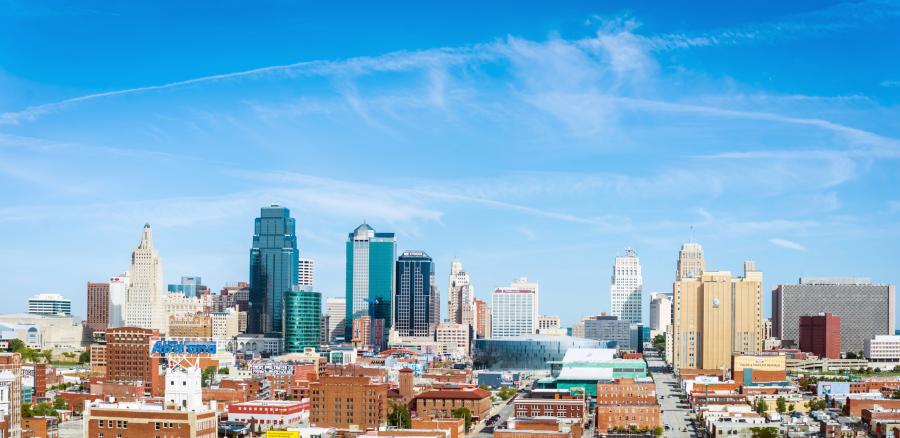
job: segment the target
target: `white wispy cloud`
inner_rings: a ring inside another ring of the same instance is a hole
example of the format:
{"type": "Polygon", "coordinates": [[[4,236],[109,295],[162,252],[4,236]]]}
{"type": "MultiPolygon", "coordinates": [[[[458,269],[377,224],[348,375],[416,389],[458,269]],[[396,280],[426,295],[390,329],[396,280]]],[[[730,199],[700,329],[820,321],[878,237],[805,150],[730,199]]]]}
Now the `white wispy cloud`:
{"type": "Polygon", "coordinates": [[[773,244],[780,247],[798,251],[807,251],[806,247],[796,242],[781,238],[772,238],[768,241],[773,244]]]}

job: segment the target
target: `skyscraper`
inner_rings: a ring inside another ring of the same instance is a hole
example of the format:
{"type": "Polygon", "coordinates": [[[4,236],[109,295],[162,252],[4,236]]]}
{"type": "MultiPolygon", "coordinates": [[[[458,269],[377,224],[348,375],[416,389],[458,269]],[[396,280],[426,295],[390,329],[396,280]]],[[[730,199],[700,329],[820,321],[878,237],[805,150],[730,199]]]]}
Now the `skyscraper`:
{"type": "Polygon", "coordinates": [[[439,322],[434,319],[433,291],[434,275],[433,261],[430,256],[422,251],[404,251],[396,262],[396,279],[394,305],[395,309],[394,313],[395,319],[394,328],[400,336],[413,336],[420,337],[433,336],[435,325],[439,322]]]}
{"type": "Polygon", "coordinates": [[[126,272],[118,276],[109,278],[109,313],[108,328],[125,326],[126,311],[128,296],[128,290],[130,286],[129,273],[126,272]]]}
{"type": "Polygon", "coordinates": [[[163,285],[163,269],[161,260],[156,249],[153,245],[152,230],[149,224],[145,224],[139,245],[133,249],[129,274],[129,283],[126,311],[126,326],[153,329],[163,333],[167,332],[168,316],[166,312],[163,285]]]}
{"type": "Polygon", "coordinates": [[[667,326],[671,324],[672,308],[672,295],[661,293],[652,293],[650,296],[650,317],[649,326],[651,330],[658,331],[665,331],[667,326]]]}
{"type": "Polygon", "coordinates": [[[181,276],[181,284],[169,284],[167,288],[168,293],[180,293],[189,297],[198,297],[209,290],[204,284],[203,286],[201,277],[197,276],[181,276]]]}
{"type": "Polygon", "coordinates": [[[95,283],[87,282],[87,312],[86,325],[93,331],[104,331],[108,327],[109,321],[109,301],[110,283],[95,283]]]}
{"type": "Polygon", "coordinates": [[[347,340],[345,336],[346,320],[346,298],[326,298],[326,312],[328,319],[329,326],[328,331],[330,338],[329,343],[340,343],[347,340]]]}
{"type": "Polygon", "coordinates": [[[616,256],[611,281],[611,315],[616,316],[621,320],[631,323],[642,323],[642,277],[640,261],[633,249],[626,247],[625,256],[616,256]]]}
{"type": "Polygon", "coordinates": [[[492,298],[491,309],[492,313],[491,332],[492,338],[528,335],[536,333],[538,321],[538,295],[536,283],[528,283],[526,278],[513,282],[511,287],[495,289],[492,298]]]}
{"type": "Polygon", "coordinates": [[[298,285],[302,286],[313,287],[313,279],[314,261],[309,258],[299,258],[298,265],[298,285]]]}
{"type": "Polygon", "coordinates": [[[289,209],[276,205],[261,208],[260,217],[255,219],[254,232],[250,254],[250,285],[248,319],[248,334],[282,333],[282,321],[284,296],[298,281],[298,253],[295,220],[291,218],[289,209]]]}
{"type": "Polygon", "coordinates": [[[676,269],[676,276],[675,281],[679,281],[683,278],[692,278],[699,277],[705,269],[705,260],[701,244],[691,242],[683,244],[679,253],[676,269]]]}
{"type": "Polygon", "coordinates": [[[474,304],[476,317],[475,320],[475,333],[478,338],[490,338],[492,330],[492,314],[490,306],[485,300],[475,299],[474,304]]]}
{"type": "Polygon", "coordinates": [[[448,320],[453,323],[475,325],[474,293],[474,289],[471,284],[469,274],[463,268],[459,259],[455,258],[451,264],[451,268],[449,276],[448,297],[448,320]]]}
{"type": "Polygon", "coordinates": [[[841,352],[857,352],[865,349],[865,342],[877,335],[893,335],[895,327],[895,286],[873,284],[869,278],[815,278],[805,277],[798,280],[800,284],[791,284],[777,285],[772,291],[772,335],[784,341],[799,342],[801,316],[812,315],[828,312],[840,318],[841,352]]]}
{"type": "Polygon", "coordinates": [[[306,348],[318,348],[321,329],[321,293],[313,291],[308,287],[302,286],[293,286],[291,290],[286,293],[284,300],[284,336],[286,352],[301,352],[306,348]]]}
{"type": "MultiPolygon", "coordinates": [[[[672,350],[675,369],[687,368],[718,369],[730,366],[732,352],[754,353],[762,350],[762,271],[745,271],[744,277],[732,277],[729,271],[704,271],[700,277],[683,278],[673,284],[675,315],[672,332],[674,337],[672,350]]],[[[745,264],[746,268],[755,267],[751,264],[745,264]]]]}
{"type": "Polygon", "coordinates": [[[394,293],[394,263],[396,259],[396,241],[394,233],[377,233],[365,222],[349,234],[346,246],[346,312],[347,333],[352,333],[352,321],[365,316],[370,317],[372,326],[384,327],[383,339],[387,337],[387,331],[391,329],[393,322],[392,312],[393,312],[392,300],[394,293]]]}

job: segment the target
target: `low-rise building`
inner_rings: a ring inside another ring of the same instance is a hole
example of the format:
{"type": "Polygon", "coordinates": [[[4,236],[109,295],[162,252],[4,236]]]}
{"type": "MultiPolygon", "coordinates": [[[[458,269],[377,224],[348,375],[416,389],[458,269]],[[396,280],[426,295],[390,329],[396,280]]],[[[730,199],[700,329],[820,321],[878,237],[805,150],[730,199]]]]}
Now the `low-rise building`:
{"type": "Polygon", "coordinates": [[[95,438],[145,438],[159,436],[178,438],[215,438],[217,433],[217,421],[216,412],[209,410],[179,410],[167,408],[161,403],[128,402],[110,403],[100,401],[86,402],[83,421],[83,436],[95,438]]]}
{"type": "Polygon", "coordinates": [[[533,418],[529,419],[513,419],[507,422],[508,429],[496,429],[494,432],[494,437],[499,438],[581,438],[583,433],[583,428],[580,423],[563,422],[554,418],[533,418]]]}
{"type": "Polygon", "coordinates": [[[644,430],[652,430],[661,425],[659,406],[657,400],[654,382],[637,382],[633,379],[625,379],[618,379],[612,383],[601,383],[597,385],[596,417],[595,422],[598,431],[603,432],[618,428],[644,430]]]}
{"type": "Polygon", "coordinates": [[[476,421],[485,417],[491,411],[491,392],[477,387],[458,387],[448,386],[424,391],[415,396],[412,403],[418,417],[429,419],[436,418],[451,418],[453,410],[462,407],[468,408],[476,421]]]}
{"type": "Polygon", "coordinates": [[[228,420],[247,423],[262,430],[268,430],[273,428],[282,429],[300,424],[308,419],[310,403],[308,399],[298,401],[276,400],[257,400],[230,404],[227,409],[228,413],[228,420]]]}
{"type": "MultiPolygon", "coordinates": [[[[871,362],[883,363],[893,365],[900,364],[900,336],[896,335],[878,335],[870,339],[865,341],[865,357],[871,362]]],[[[880,365],[871,365],[875,367],[880,365]]]]}
{"type": "Polygon", "coordinates": [[[517,397],[514,402],[514,415],[518,418],[553,417],[563,420],[583,422],[587,416],[588,402],[583,392],[564,390],[542,389],[531,390],[525,397],[517,397]]]}
{"type": "Polygon", "coordinates": [[[22,438],[59,438],[59,420],[54,416],[40,416],[36,417],[22,418],[22,438]]]}

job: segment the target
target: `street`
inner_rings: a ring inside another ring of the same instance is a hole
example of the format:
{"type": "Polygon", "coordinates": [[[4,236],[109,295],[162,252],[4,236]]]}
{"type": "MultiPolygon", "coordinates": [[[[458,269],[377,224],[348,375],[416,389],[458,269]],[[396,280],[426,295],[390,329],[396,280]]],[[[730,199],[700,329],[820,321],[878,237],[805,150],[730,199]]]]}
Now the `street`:
{"type": "Polygon", "coordinates": [[[688,403],[680,401],[681,390],[678,386],[673,373],[666,371],[666,364],[657,356],[645,355],[647,362],[656,386],[657,396],[663,396],[659,400],[662,410],[662,423],[670,428],[664,432],[666,437],[683,437],[687,436],[696,437],[690,418],[691,413],[688,403]],[[685,428],[689,432],[684,432],[685,428]]]}

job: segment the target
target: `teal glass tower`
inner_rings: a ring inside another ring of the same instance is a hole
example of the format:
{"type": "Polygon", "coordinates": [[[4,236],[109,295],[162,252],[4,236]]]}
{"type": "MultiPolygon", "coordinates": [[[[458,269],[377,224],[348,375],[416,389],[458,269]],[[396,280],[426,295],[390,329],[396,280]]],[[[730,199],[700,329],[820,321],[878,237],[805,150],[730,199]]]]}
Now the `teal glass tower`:
{"type": "Polygon", "coordinates": [[[301,352],[306,348],[318,348],[320,344],[321,316],[321,293],[313,291],[307,286],[295,286],[284,296],[284,339],[286,352],[301,352]]]}
{"type": "Polygon", "coordinates": [[[255,219],[255,229],[250,252],[249,301],[247,334],[268,334],[283,333],[283,312],[284,296],[298,282],[298,253],[295,220],[290,217],[289,209],[276,205],[261,208],[260,217],[255,219]]]}
{"type": "Polygon", "coordinates": [[[394,262],[396,258],[396,241],[394,233],[378,233],[365,222],[349,234],[346,246],[346,312],[347,326],[344,333],[352,333],[352,321],[368,315],[373,320],[383,320],[384,334],[385,339],[393,323],[393,313],[392,298],[394,294],[394,262]]]}

